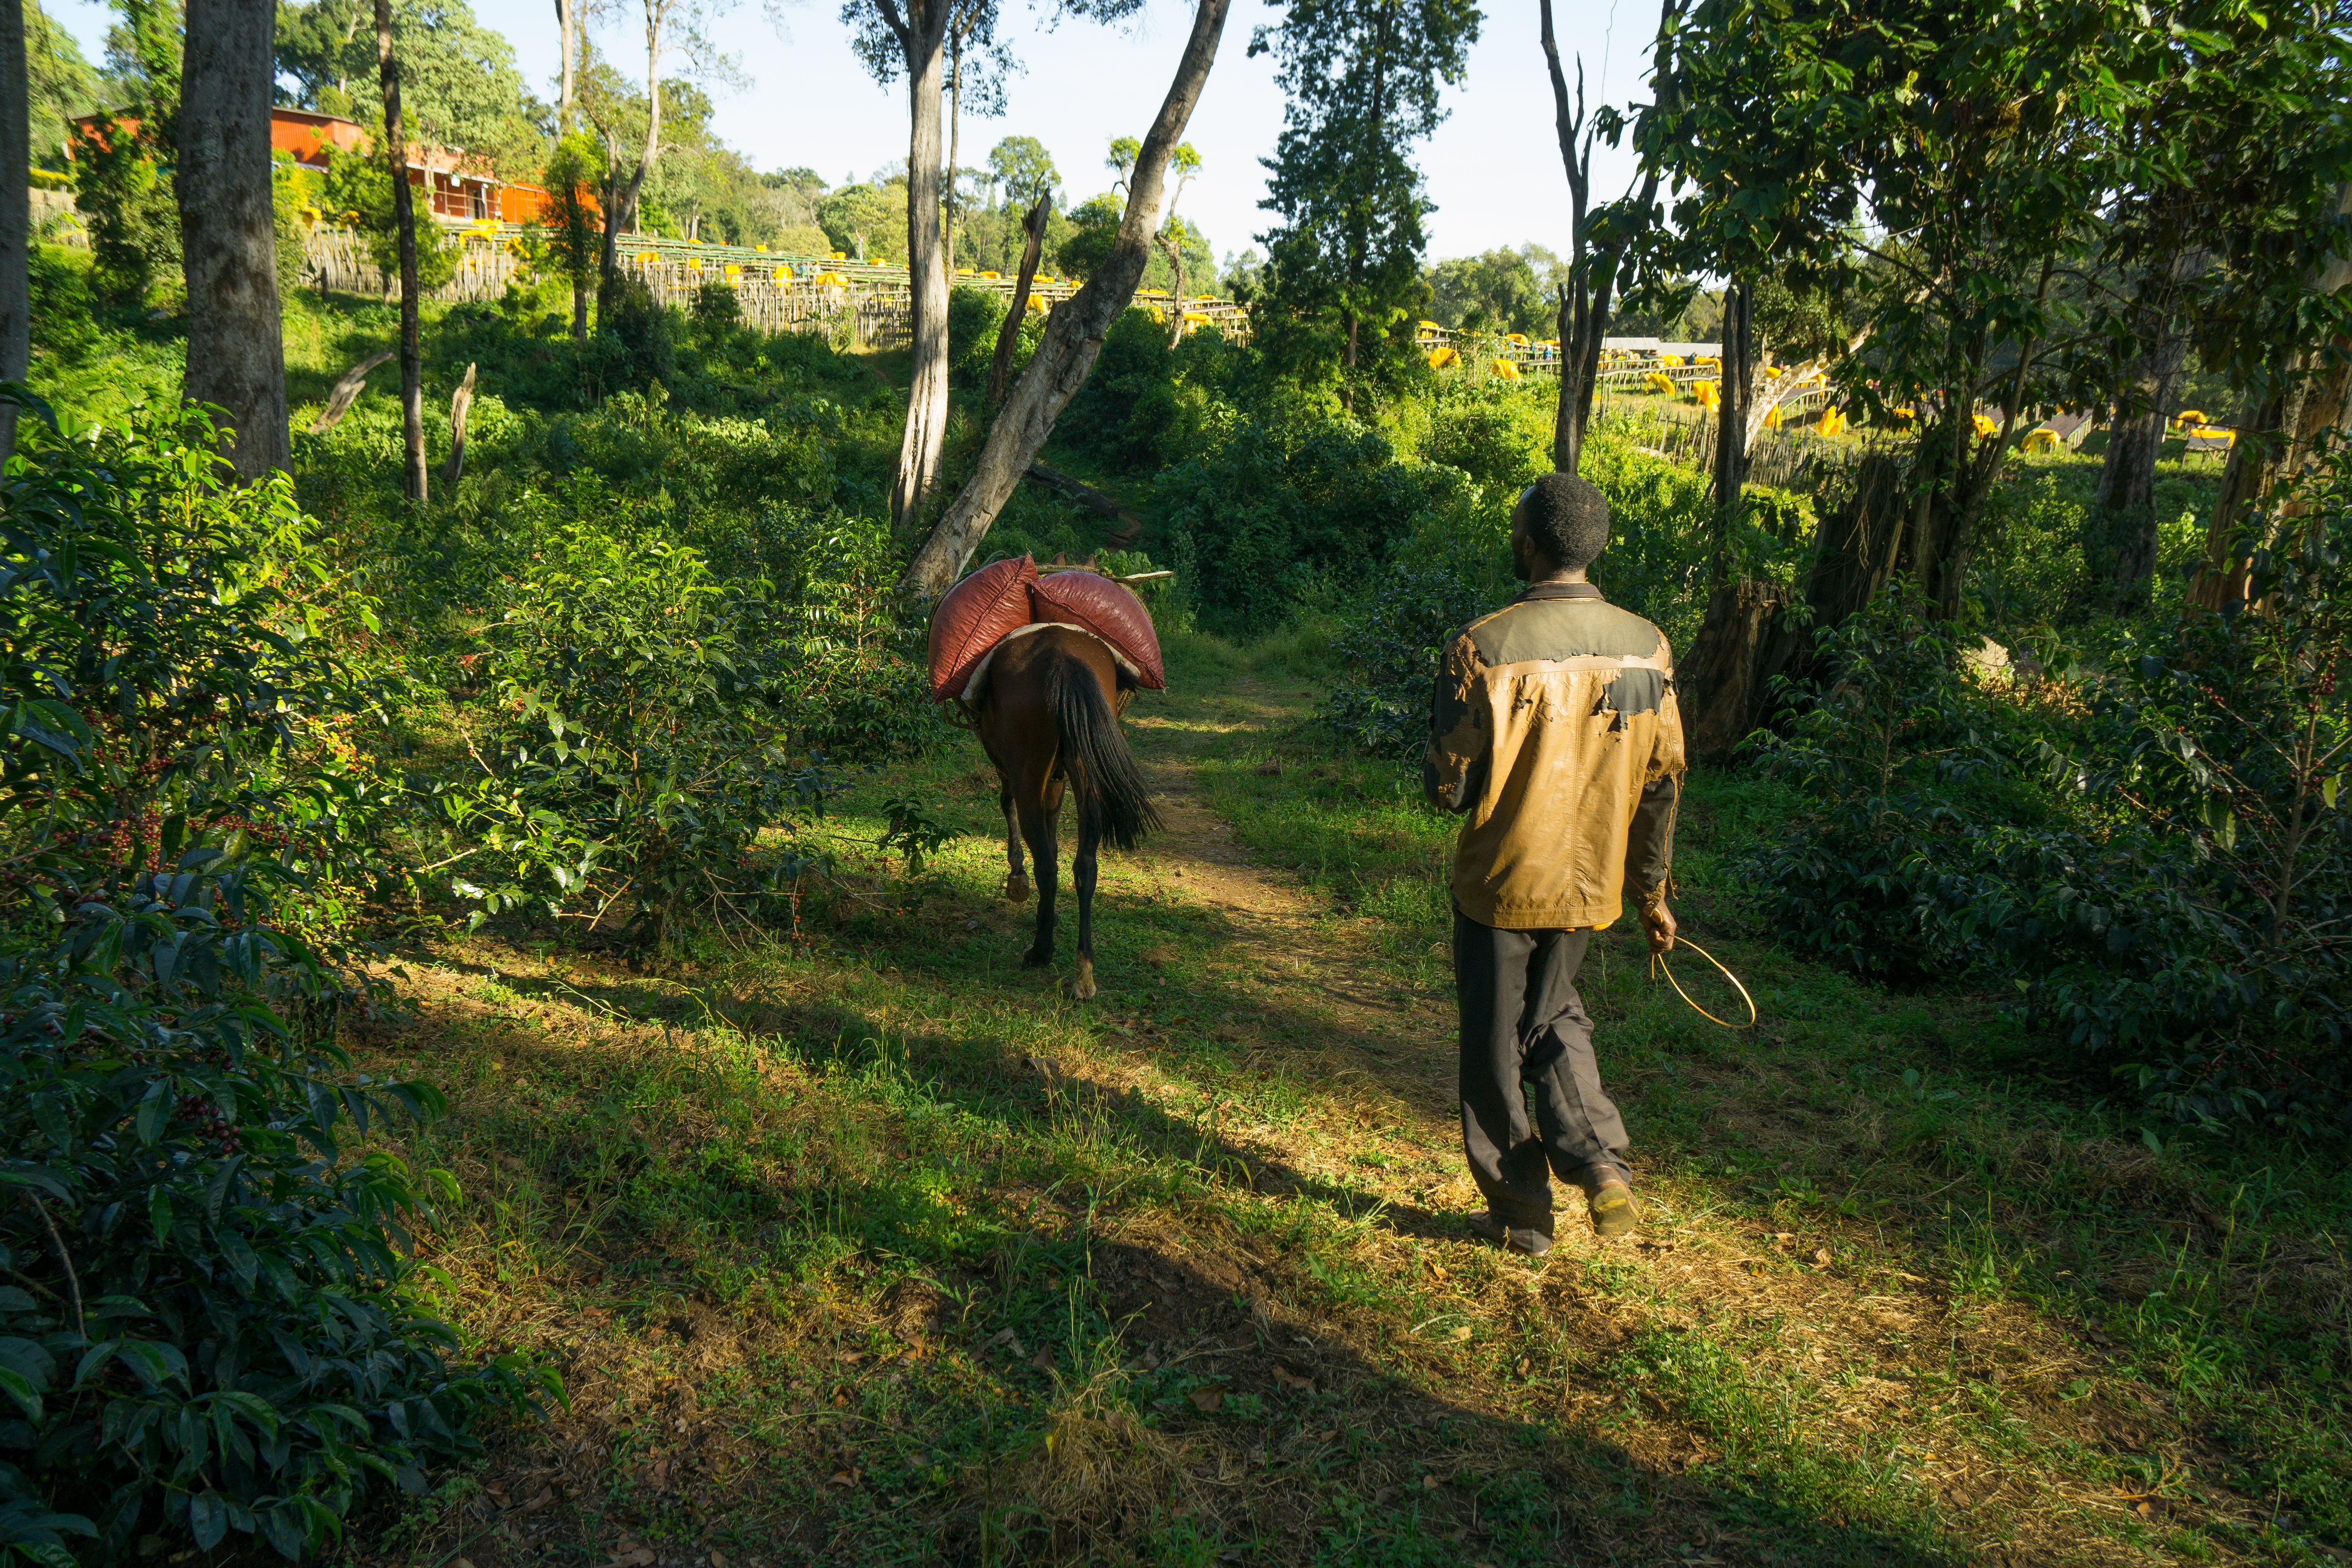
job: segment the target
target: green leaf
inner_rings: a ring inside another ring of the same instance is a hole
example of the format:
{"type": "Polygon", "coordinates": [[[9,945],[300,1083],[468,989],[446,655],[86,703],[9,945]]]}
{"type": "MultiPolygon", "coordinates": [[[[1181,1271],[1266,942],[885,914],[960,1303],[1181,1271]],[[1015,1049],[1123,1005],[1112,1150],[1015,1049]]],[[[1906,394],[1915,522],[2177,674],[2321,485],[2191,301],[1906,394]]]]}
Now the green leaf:
{"type": "Polygon", "coordinates": [[[28,1419],[37,1422],[43,1418],[43,1406],[38,1394],[31,1382],[21,1373],[5,1368],[0,1368],[0,1392],[14,1399],[28,1419]]]}
{"type": "Polygon", "coordinates": [[[137,1135],[142,1145],[152,1146],[161,1136],[173,1104],[173,1084],[169,1079],[158,1078],[151,1085],[140,1101],[135,1122],[137,1135]]]}
{"type": "Polygon", "coordinates": [[[198,1550],[210,1551],[225,1538],[228,1529],[229,1513],[226,1502],[218,1493],[207,1491],[190,1499],[189,1526],[198,1550]]]}

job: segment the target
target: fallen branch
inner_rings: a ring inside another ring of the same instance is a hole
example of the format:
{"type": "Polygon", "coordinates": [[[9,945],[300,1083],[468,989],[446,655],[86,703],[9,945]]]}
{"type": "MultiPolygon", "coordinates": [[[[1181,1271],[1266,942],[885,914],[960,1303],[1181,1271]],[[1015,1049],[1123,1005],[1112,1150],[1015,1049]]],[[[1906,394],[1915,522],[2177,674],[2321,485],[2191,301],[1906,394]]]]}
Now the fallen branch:
{"type": "Polygon", "coordinates": [[[340,423],[362,389],[367,374],[394,357],[394,351],[386,349],[356,364],[333,388],[326,406],[308,433],[314,435],[325,434],[340,423]]]}

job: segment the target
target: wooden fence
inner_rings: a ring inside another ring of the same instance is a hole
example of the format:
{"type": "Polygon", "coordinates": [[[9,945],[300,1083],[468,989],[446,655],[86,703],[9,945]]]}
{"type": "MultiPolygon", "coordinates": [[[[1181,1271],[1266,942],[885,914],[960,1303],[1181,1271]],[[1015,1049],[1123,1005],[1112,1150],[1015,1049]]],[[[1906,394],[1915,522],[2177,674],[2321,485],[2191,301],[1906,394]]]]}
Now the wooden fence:
{"type": "MultiPolygon", "coordinates": [[[[827,258],[790,257],[750,247],[710,246],[627,236],[620,249],[619,267],[664,307],[690,310],[701,289],[715,283],[734,289],[740,319],[765,332],[820,332],[842,347],[894,348],[911,341],[911,306],[906,268],[827,258]]],[[[444,301],[496,300],[521,273],[521,228],[478,224],[461,231],[457,273],[430,297],[444,301]]],[[[321,289],[393,298],[397,279],[375,265],[366,237],[352,230],[317,224],[305,236],[306,284],[321,289]]],[[[1209,323],[1244,342],[1249,334],[1246,312],[1234,301],[1202,298],[1182,302],[1189,331],[1209,323]]],[[[1034,283],[1032,294],[1046,310],[1076,294],[1078,284],[1057,279],[1034,283]]],[[[967,272],[955,275],[950,286],[1011,294],[1016,279],[967,272]]],[[[1163,322],[1178,304],[1162,291],[1139,291],[1134,304],[1163,322]]]]}
{"type": "MultiPolygon", "coordinates": [[[[1704,472],[1711,469],[1718,421],[1713,411],[1682,412],[1672,405],[1644,405],[1631,399],[1595,400],[1594,427],[1613,434],[1654,455],[1704,472]]],[[[1750,482],[1801,491],[1814,488],[1831,470],[1847,468],[1859,460],[1865,446],[1825,437],[1800,425],[1760,429],[1750,449],[1750,482]]]]}

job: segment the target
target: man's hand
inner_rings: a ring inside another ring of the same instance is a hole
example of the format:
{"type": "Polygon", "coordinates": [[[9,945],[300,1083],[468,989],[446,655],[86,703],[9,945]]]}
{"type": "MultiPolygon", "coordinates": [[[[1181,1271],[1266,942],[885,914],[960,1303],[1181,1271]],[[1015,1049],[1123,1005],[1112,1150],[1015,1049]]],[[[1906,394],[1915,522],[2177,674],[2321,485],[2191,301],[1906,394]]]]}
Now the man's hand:
{"type": "Polygon", "coordinates": [[[1641,911],[1641,921],[1649,935],[1651,951],[1654,953],[1669,952],[1675,945],[1678,924],[1662,896],[1656,902],[1643,907],[1641,911]]]}

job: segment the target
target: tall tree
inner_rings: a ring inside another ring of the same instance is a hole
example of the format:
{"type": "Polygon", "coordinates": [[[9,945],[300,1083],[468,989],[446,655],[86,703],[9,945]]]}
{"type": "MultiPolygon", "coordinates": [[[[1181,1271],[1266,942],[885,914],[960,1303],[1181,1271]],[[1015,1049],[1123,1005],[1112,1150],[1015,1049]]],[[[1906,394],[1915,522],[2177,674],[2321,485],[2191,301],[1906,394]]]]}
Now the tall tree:
{"type": "Polygon", "coordinates": [[[1184,331],[1184,231],[1175,212],[1184,188],[1197,175],[1202,161],[1191,142],[1181,143],[1171,155],[1170,169],[1175,177],[1171,184],[1165,216],[1154,238],[1171,265],[1172,306],[1169,321],[1171,347],[1181,342],[1184,331]]]}
{"type": "MultiPolygon", "coordinates": [[[[33,243],[33,129],[30,125],[30,82],[24,62],[24,7],[11,0],[0,4],[0,381],[21,381],[33,364],[33,279],[27,252],[33,243]]],[[[0,464],[16,453],[16,405],[0,405],[0,464]]]]}
{"type": "Polygon", "coordinates": [[[1916,577],[1937,615],[1957,616],[1986,503],[2032,408],[2079,390],[2087,321],[2080,280],[2093,272],[2099,221],[2116,201],[2124,168],[2112,154],[2117,127],[2143,103],[2169,26],[2127,0],[2048,0],[2026,12],[1992,0],[1804,0],[1783,5],[1696,0],[1677,37],[1671,74],[1635,126],[1635,145],[1673,190],[1672,222],[1652,230],[1643,258],[1655,278],[1710,271],[1734,280],[1727,298],[1713,579],[1706,620],[1683,668],[1686,745],[1694,756],[1724,756],[1753,726],[1787,590],[1738,574],[1730,542],[1752,421],[1738,405],[1754,396],[1759,366],[1746,353],[1768,284],[1841,318],[1856,303],[1873,327],[1867,364],[1848,357],[1832,371],[1849,405],[1891,424],[1894,404],[1917,412],[1908,476],[1872,479],[1871,540],[1817,555],[1809,606],[1824,622],[1842,618],[1895,570],[1916,577]]]}
{"type": "Polygon", "coordinates": [[[275,14],[272,0],[189,0],[175,169],[184,269],[189,303],[184,395],[224,408],[235,435],[226,455],[240,477],[248,479],[291,466],[276,251],[270,121],[275,14]]]}
{"type": "Polygon", "coordinates": [[[983,118],[999,118],[1005,110],[1005,79],[1014,67],[1008,49],[993,35],[997,13],[992,6],[963,5],[949,29],[949,141],[944,186],[942,250],[947,268],[953,269],[956,251],[955,232],[961,200],[959,192],[961,116],[967,109],[983,118]]]}
{"type": "Polygon", "coordinates": [[[29,156],[33,166],[65,170],[65,151],[70,121],[99,108],[99,76],[82,55],[75,37],[44,12],[36,0],[27,0],[23,14],[29,114],[29,156]]]}
{"type": "Polygon", "coordinates": [[[429,500],[429,479],[423,423],[421,353],[419,345],[421,289],[418,278],[415,205],[407,168],[407,126],[403,113],[401,65],[394,45],[391,0],[375,0],[374,23],[384,135],[379,154],[385,159],[392,184],[401,293],[399,355],[404,451],[404,494],[420,507],[429,500]]]}
{"type": "Polygon", "coordinates": [[[2179,194],[2146,210],[2154,222],[2123,233],[2117,265],[2144,269],[2192,247],[2210,258],[2181,287],[2181,318],[2203,368],[2222,374],[2243,403],[2190,596],[2201,607],[2219,610],[2246,595],[2252,540],[2242,526],[2265,498],[2309,461],[2325,432],[2342,427],[2352,410],[2352,128],[2341,108],[2352,92],[2352,58],[2344,47],[2340,14],[2327,7],[2269,7],[2201,0],[2176,47],[2178,64],[2161,97],[2174,131],[2141,155],[2152,184],[2179,194]]]}
{"type": "MultiPolygon", "coordinates": [[[[1652,223],[1662,168],[1653,160],[1642,173],[1640,192],[1605,216],[1591,205],[1591,163],[1595,138],[1606,119],[1613,134],[1620,123],[1616,116],[1587,114],[1581,57],[1578,58],[1576,84],[1572,99],[1554,31],[1552,0],[1539,0],[1539,33],[1554,98],[1556,130],[1570,192],[1569,277],[1559,286],[1557,334],[1561,354],[1553,447],[1555,470],[1576,474],[1597,382],[1601,354],[1629,244],[1652,223]]],[[[1662,83],[1672,81],[1671,51],[1685,0],[1664,0],[1655,37],[1653,79],[1662,83]]]]}
{"type": "Polygon", "coordinates": [[[1143,143],[1124,218],[1113,251],[1076,294],[1051,313],[1041,343],[989,432],[972,477],[922,542],[901,580],[901,591],[916,597],[936,597],[952,584],[1050,435],[1058,416],[1086,382],[1111,323],[1129,305],[1149,259],[1159,215],[1164,173],[1213,67],[1231,0],[1197,0],[1194,22],[1167,95],[1143,143]]]}
{"type": "MultiPolygon", "coordinates": [[[[29,85],[24,6],[16,0],[0,0],[0,380],[23,382],[29,370],[30,299],[28,253],[30,239],[29,189],[29,85]]],[[[0,405],[0,465],[13,456],[17,410],[14,405],[0,405]]]]}
{"type": "Polygon", "coordinates": [[[607,176],[604,198],[604,216],[600,271],[604,298],[600,302],[600,314],[614,308],[610,295],[618,283],[618,236],[635,226],[639,201],[648,178],[665,150],[661,64],[673,52],[686,55],[693,75],[732,79],[737,72],[733,60],[715,47],[710,24],[731,5],[731,0],[641,0],[646,53],[645,121],[641,146],[633,163],[625,159],[615,122],[602,126],[606,146],[607,176]]]}
{"type": "MultiPolygon", "coordinates": [[[[906,533],[916,528],[936,482],[946,435],[949,409],[948,278],[951,268],[942,220],[942,110],[946,79],[945,48],[950,32],[962,31],[976,54],[994,47],[997,0],[846,0],[841,16],[852,27],[854,46],[877,79],[887,84],[903,75],[908,84],[909,114],[907,211],[912,374],[905,426],[890,497],[893,528],[906,533]]],[[[1129,14],[1141,0],[1066,0],[1063,12],[1111,21],[1129,14]]]]}
{"type": "Polygon", "coordinates": [[[580,0],[554,0],[559,30],[560,69],[559,89],[558,137],[567,136],[573,131],[576,121],[576,93],[581,33],[580,0]]]}
{"type": "Polygon", "coordinates": [[[989,153],[986,164],[1008,207],[1025,209],[1034,206],[1040,198],[1051,198],[1059,184],[1059,175],[1048,152],[1038,139],[1024,136],[1003,138],[989,153]]]}
{"type": "Polygon", "coordinates": [[[1017,269],[1015,289],[1000,327],[982,405],[992,417],[1002,405],[1008,388],[1012,362],[1026,316],[1051,208],[1051,196],[1049,192],[1039,195],[1023,220],[1024,242],[1017,269]]]}
{"type": "Polygon", "coordinates": [[[2158,460],[2168,422],[2175,384],[2185,363],[2189,333],[2179,316],[2180,284],[2201,262],[2195,251],[2178,251],[2141,277],[2130,319],[2137,351],[2119,359],[2129,380],[2115,404],[2108,442],[2088,515],[2084,562],[2107,608],[2122,614],[2148,607],[2158,550],[2155,495],[2158,460]]]}
{"type": "Polygon", "coordinates": [[[903,70],[908,81],[910,123],[907,199],[912,374],[908,405],[889,500],[894,531],[912,530],[930,494],[944,446],[949,407],[947,315],[949,260],[944,252],[941,205],[943,48],[961,5],[955,0],[874,0],[868,14],[860,0],[853,0],[845,18],[866,23],[878,16],[887,38],[876,39],[869,27],[862,41],[870,68],[885,82],[903,70]]]}
{"type": "Polygon", "coordinates": [[[1337,361],[1342,369],[1341,395],[1351,406],[1363,330],[1383,332],[1407,314],[1420,296],[1424,217],[1431,208],[1411,151],[1444,121],[1441,87],[1461,81],[1482,18],[1474,0],[1292,0],[1280,26],[1256,29],[1249,55],[1274,54],[1286,101],[1285,125],[1269,169],[1268,197],[1260,204],[1280,220],[1258,239],[1268,246],[1266,296],[1270,307],[1327,330],[1337,343],[1302,343],[1307,357],[1337,361]]]}

